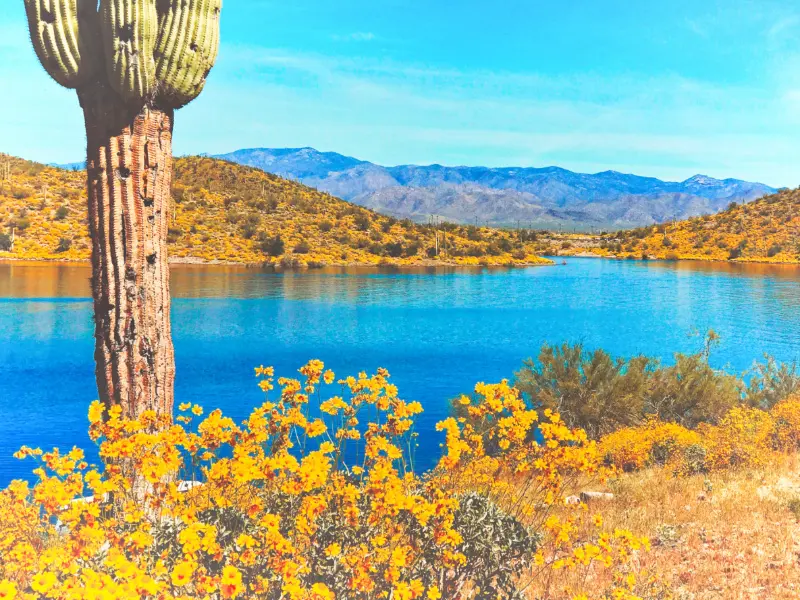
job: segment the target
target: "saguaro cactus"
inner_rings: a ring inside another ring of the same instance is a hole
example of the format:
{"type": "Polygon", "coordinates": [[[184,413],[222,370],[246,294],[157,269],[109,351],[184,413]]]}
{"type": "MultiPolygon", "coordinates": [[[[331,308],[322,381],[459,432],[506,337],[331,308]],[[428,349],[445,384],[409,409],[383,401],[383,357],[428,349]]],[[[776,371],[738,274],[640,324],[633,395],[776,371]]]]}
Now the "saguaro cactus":
{"type": "Polygon", "coordinates": [[[134,418],[147,409],[171,415],[173,409],[174,353],[171,339],[169,281],[166,238],[170,214],[173,112],[198,96],[217,57],[222,0],[99,0],[68,0],[24,0],[34,49],[45,69],[57,83],[76,90],[84,114],[87,136],[87,180],[90,232],[92,240],[92,288],[94,301],[96,378],[101,399],[108,405],[120,405],[125,415],[134,418]]]}

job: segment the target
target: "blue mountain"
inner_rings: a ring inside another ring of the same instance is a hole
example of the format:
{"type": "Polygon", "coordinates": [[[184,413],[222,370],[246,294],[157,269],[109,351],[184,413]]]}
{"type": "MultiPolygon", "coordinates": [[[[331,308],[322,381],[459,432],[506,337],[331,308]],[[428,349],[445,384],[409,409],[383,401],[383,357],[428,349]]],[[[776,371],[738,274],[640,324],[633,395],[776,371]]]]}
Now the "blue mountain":
{"type": "Polygon", "coordinates": [[[311,148],[280,149],[253,148],[216,156],[222,159],[259,168],[265,171],[309,185],[360,205],[394,216],[423,220],[435,216],[457,222],[509,225],[518,222],[541,227],[572,227],[578,229],[632,227],[714,213],[726,208],[731,202],[747,202],[778,191],[768,185],[735,179],[717,179],[698,174],[680,183],[612,171],[589,174],[577,173],[558,167],[505,167],[501,168],[431,165],[427,166],[409,165],[386,167],[333,152],[321,152],[311,148]]]}

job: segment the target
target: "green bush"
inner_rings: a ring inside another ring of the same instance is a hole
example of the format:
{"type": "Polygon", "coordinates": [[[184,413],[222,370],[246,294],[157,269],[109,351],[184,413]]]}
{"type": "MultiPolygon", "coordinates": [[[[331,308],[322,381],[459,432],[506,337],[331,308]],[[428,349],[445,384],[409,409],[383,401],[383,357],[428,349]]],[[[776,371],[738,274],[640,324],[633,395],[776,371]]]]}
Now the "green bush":
{"type": "Polygon", "coordinates": [[[275,257],[282,255],[285,250],[285,244],[281,237],[279,235],[272,237],[265,236],[260,240],[259,249],[267,255],[275,257]]]}
{"type": "Polygon", "coordinates": [[[59,241],[56,251],[58,253],[62,253],[67,251],[71,248],[72,244],[72,240],[68,238],[62,237],[59,241]]]}
{"type": "Polygon", "coordinates": [[[691,429],[704,422],[715,423],[733,407],[743,403],[764,408],[768,408],[800,389],[800,380],[795,365],[780,365],[768,356],[766,363],[755,366],[747,384],[744,378],[710,367],[708,360],[711,349],[718,339],[715,333],[709,332],[702,350],[694,354],[674,354],[674,364],[664,365],[656,358],[637,356],[629,359],[615,358],[602,350],[588,351],[581,344],[543,345],[536,360],[529,358],[515,375],[515,385],[533,408],[549,408],[559,413],[569,427],[585,429],[590,437],[597,438],[622,427],[634,425],[653,414],[664,422],[674,422],[691,429]]]}
{"type": "Polygon", "coordinates": [[[303,240],[296,244],[293,250],[294,254],[308,254],[311,248],[307,241],[303,240]]]}
{"type": "Polygon", "coordinates": [[[531,404],[539,408],[548,408],[559,412],[570,427],[579,427],[585,429],[590,437],[596,438],[624,426],[637,424],[644,413],[644,404],[653,370],[657,366],[653,359],[640,356],[627,361],[620,358],[613,358],[603,350],[586,351],[581,343],[572,345],[565,343],[560,346],[543,345],[536,360],[527,359],[520,370],[515,374],[515,384],[531,404]]]}

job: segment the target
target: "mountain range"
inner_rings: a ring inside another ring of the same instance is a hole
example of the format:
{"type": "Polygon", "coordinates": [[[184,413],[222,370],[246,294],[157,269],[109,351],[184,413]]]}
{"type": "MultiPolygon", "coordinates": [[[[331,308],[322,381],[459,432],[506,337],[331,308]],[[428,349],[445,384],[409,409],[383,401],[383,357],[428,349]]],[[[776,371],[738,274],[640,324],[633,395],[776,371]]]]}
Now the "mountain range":
{"type": "MultiPolygon", "coordinates": [[[[213,157],[249,166],[307,185],[384,214],[425,222],[433,217],[453,222],[500,226],[522,225],[535,228],[589,230],[630,228],[716,213],[734,203],[744,203],[778,191],[768,185],[736,179],[717,179],[703,175],[696,175],[682,182],[673,182],[614,171],[586,174],[573,172],[559,167],[504,167],[500,168],[432,165],[427,166],[407,165],[388,167],[333,152],[324,152],[307,148],[261,148],[243,149],[213,157]]],[[[71,163],[63,168],[82,168],[82,163],[71,163]]]]}
{"type": "Polygon", "coordinates": [[[406,165],[387,167],[332,152],[321,152],[311,148],[281,149],[255,148],[239,150],[215,157],[261,169],[302,183],[379,212],[423,222],[434,216],[453,222],[498,225],[522,224],[540,228],[616,229],[684,219],[694,216],[719,212],[733,202],[747,202],[777,191],[768,185],[733,179],[721,180],[698,174],[680,183],[611,171],[589,174],[576,173],[559,167],[509,167],[499,168],[432,165],[428,166],[406,165]]]}

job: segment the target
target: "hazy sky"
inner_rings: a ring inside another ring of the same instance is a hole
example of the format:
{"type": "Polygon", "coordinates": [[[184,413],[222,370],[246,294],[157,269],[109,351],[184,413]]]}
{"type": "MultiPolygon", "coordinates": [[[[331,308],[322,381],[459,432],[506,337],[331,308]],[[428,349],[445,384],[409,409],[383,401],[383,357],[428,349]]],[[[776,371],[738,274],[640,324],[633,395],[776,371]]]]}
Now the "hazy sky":
{"type": "MultiPolygon", "coordinates": [[[[224,0],[221,55],[202,96],[176,116],[175,153],[219,153],[245,147],[317,147],[384,164],[419,163],[543,166],[554,164],[586,173],[610,169],[680,181],[696,173],[761,181],[778,187],[800,185],[800,6],[796,2],[771,0],[493,0],[224,0]]],[[[82,118],[74,92],[60,88],[40,68],[28,40],[22,0],[1,0],[0,11],[0,151],[46,162],[81,160],[85,149],[82,118]]]]}

